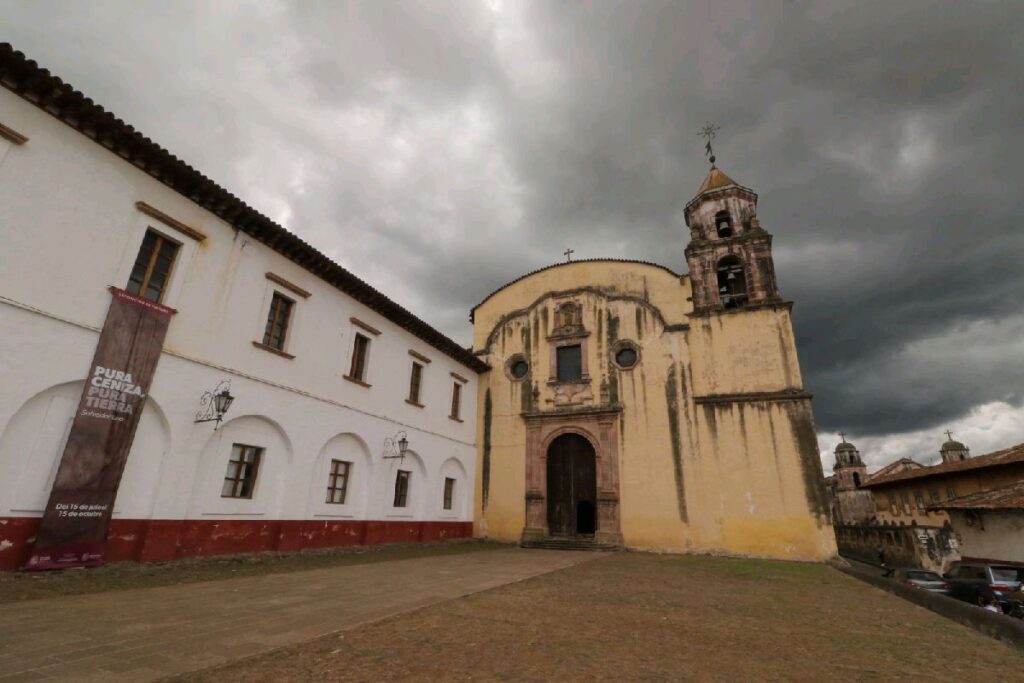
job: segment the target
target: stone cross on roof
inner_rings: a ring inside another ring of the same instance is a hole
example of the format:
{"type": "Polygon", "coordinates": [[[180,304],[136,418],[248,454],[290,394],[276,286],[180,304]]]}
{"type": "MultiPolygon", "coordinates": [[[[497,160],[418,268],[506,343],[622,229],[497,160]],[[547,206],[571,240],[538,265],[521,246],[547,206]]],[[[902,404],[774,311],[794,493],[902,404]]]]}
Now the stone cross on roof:
{"type": "Polygon", "coordinates": [[[571,257],[574,252],[574,250],[570,248],[568,248],[562,253],[566,256],[567,262],[571,262],[571,257]]]}

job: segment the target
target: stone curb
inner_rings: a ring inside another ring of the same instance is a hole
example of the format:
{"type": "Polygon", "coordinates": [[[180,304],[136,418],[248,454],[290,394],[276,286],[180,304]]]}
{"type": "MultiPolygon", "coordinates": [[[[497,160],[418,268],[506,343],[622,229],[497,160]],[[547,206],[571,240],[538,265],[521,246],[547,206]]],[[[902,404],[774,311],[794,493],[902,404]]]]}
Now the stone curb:
{"type": "Polygon", "coordinates": [[[1003,614],[997,614],[950,597],[903,585],[902,583],[860,571],[852,567],[845,567],[833,565],[836,569],[857,579],[898,596],[1004,643],[1024,652],[1024,620],[1019,620],[1003,614]]]}

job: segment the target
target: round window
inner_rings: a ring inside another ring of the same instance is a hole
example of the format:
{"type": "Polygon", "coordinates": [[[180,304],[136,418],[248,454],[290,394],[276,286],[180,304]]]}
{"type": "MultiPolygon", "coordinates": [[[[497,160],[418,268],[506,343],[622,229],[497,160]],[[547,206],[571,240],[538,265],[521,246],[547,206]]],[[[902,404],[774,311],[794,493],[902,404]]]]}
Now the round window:
{"type": "Polygon", "coordinates": [[[616,352],[615,359],[617,365],[622,368],[631,368],[636,365],[638,358],[637,351],[631,347],[623,347],[616,352]]]}
{"type": "Polygon", "coordinates": [[[514,379],[523,379],[527,374],[529,370],[529,364],[524,360],[516,360],[511,366],[510,373],[514,379]]]}

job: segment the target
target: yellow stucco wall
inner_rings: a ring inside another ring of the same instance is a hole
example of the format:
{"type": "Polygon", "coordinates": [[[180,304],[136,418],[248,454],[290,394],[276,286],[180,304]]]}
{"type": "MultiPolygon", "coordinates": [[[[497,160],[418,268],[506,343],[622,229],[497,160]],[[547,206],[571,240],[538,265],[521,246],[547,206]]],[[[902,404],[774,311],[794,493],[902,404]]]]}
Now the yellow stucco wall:
{"type": "Polygon", "coordinates": [[[530,275],[487,298],[474,312],[474,348],[493,369],[481,377],[476,509],[476,534],[510,542],[519,540],[524,530],[526,479],[526,428],[523,412],[556,412],[549,341],[556,306],[568,300],[582,306],[591,400],[584,405],[621,404],[618,432],[619,510],[623,543],[628,547],[669,551],[710,552],[821,561],[835,554],[834,536],[829,523],[809,399],[804,398],[788,308],[780,306],[702,317],[691,317],[690,280],[649,264],[602,261],[565,264],[530,275]],[[611,345],[618,340],[632,340],[640,350],[640,363],[631,370],[619,370],[611,362],[611,345]],[[532,371],[525,382],[511,381],[504,368],[508,359],[519,353],[529,357],[532,371]]]}

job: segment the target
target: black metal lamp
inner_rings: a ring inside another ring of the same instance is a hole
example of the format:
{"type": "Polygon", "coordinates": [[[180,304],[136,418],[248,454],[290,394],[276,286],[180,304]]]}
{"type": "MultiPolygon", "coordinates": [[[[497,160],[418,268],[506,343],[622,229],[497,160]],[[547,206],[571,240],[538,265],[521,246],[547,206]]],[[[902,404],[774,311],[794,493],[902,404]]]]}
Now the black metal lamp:
{"type": "Polygon", "coordinates": [[[400,459],[403,461],[408,449],[409,442],[405,431],[399,431],[392,437],[385,438],[382,458],[387,459],[400,459]]]}
{"type": "Polygon", "coordinates": [[[214,428],[215,430],[232,404],[234,399],[230,392],[230,379],[220,382],[212,392],[208,391],[201,396],[201,409],[196,413],[195,423],[212,421],[217,423],[214,428]]]}

